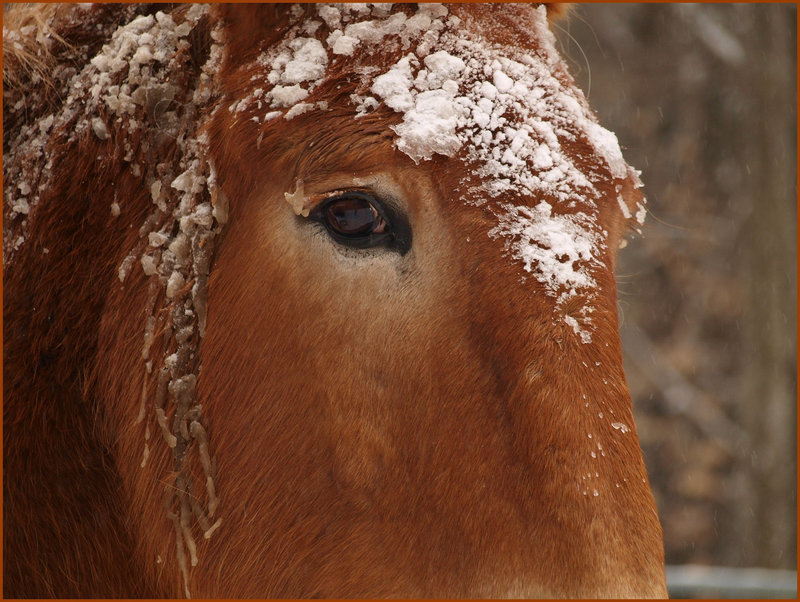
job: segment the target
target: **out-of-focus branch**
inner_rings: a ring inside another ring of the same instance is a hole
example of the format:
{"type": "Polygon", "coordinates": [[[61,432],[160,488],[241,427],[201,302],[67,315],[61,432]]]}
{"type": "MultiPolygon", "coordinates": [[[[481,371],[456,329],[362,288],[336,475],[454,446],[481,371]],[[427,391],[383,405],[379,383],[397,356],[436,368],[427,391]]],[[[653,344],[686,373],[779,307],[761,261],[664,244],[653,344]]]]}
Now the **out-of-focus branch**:
{"type": "Polygon", "coordinates": [[[647,336],[641,329],[634,325],[628,325],[622,331],[622,342],[628,358],[659,390],[666,402],[668,413],[681,415],[690,421],[709,438],[714,440],[733,456],[739,456],[740,450],[749,448],[749,438],[746,432],[728,417],[711,396],[697,387],[687,379],[671,364],[669,359],[647,336]]]}

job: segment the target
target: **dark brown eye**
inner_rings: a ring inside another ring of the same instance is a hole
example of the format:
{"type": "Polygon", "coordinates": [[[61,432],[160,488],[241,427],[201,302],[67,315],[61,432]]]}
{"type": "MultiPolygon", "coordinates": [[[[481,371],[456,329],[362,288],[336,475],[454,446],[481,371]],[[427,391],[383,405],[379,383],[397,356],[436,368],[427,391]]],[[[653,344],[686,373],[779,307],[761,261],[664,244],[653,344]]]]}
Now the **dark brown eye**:
{"type": "Polygon", "coordinates": [[[387,223],[372,204],[362,196],[353,194],[353,195],[335,198],[324,205],[324,214],[327,221],[327,226],[342,236],[350,236],[359,237],[370,234],[386,233],[387,223]]]}
{"type": "Polygon", "coordinates": [[[372,191],[364,189],[351,189],[351,190],[332,192],[329,197],[321,202],[309,215],[311,219],[322,224],[332,239],[341,245],[358,249],[381,247],[397,251],[403,256],[411,247],[411,231],[407,219],[394,203],[381,200],[372,191]]]}

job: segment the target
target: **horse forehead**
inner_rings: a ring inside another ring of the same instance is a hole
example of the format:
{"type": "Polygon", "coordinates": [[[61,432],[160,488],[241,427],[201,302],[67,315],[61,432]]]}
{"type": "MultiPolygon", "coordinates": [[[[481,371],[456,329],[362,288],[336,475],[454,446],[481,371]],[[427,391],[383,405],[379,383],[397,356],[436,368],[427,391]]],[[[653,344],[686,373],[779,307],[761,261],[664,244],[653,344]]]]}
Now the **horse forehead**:
{"type": "MultiPolygon", "coordinates": [[[[331,122],[325,115],[333,109],[344,135],[369,116],[381,115],[395,147],[418,164],[445,156],[471,167],[460,192],[464,200],[480,203],[488,197],[542,198],[590,211],[601,195],[596,184],[636,178],[624,161],[615,136],[598,124],[583,97],[568,75],[556,50],[544,8],[515,7],[489,13],[479,7],[457,7],[458,17],[440,5],[423,5],[416,11],[389,13],[385,7],[316,5],[315,13],[297,21],[281,41],[266,48],[245,70],[249,80],[248,89],[233,98],[228,111],[267,127],[275,122],[289,122],[303,115],[320,123],[331,122]],[[498,27],[496,13],[507,18],[503,28],[498,27]],[[526,17],[511,22],[505,12],[526,17]]],[[[383,144],[386,139],[371,137],[365,144],[383,144]]],[[[353,141],[353,134],[340,137],[353,141]]]]}
{"type": "Polygon", "coordinates": [[[479,7],[457,7],[455,13],[440,5],[423,5],[415,12],[403,6],[402,12],[391,13],[384,7],[319,5],[296,21],[281,41],[265,49],[245,70],[250,82],[247,92],[232,99],[228,110],[269,130],[277,124],[288,129],[314,126],[331,142],[330,123],[339,124],[344,134],[329,147],[309,144],[301,153],[328,161],[348,156],[352,151],[326,154],[327,150],[354,142],[367,152],[393,146],[421,168],[433,171],[444,164],[453,181],[448,193],[467,204],[485,205],[498,219],[488,236],[503,239],[512,255],[555,296],[558,291],[588,289],[595,285],[591,273],[604,249],[605,230],[599,205],[610,200],[627,219],[632,213],[623,198],[623,188],[639,185],[636,172],[625,163],[615,136],[598,124],[583,96],[566,71],[548,26],[545,7],[517,7],[491,12],[479,7]],[[389,131],[391,135],[359,137],[359,124],[389,131]]]}

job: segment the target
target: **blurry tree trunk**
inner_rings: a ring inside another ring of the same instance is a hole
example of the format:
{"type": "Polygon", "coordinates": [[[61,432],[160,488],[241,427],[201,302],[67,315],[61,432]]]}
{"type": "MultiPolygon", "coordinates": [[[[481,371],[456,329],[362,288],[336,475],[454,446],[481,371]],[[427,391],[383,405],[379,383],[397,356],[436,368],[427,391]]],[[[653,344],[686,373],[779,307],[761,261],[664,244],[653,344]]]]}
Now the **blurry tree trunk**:
{"type": "Polygon", "coordinates": [[[738,133],[742,157],[751,174],[745,180],[754,208],[742,234],[742,267],[749,284],[744,339],[748,362],[744,373],[747,403],[741,405],[741,425],[749,434],[749,478],[741,484],[736,521],[743,532],[740,542],[748,542],[740,552],[743,564],[766,564],[770,567],[793,567],[796,559],[785,555],[796,547],[796,479],[785,477],[796,474],[796,379],[792,377],[796,360],[797,265],[796,146],[796,50],[795,25],[773,11],[766,12],[758,5],[751,6],[751,25],[758,33],[761,50],[768,60],[749,61],[745,75],[760,122],[743,123],[738,133]]]}

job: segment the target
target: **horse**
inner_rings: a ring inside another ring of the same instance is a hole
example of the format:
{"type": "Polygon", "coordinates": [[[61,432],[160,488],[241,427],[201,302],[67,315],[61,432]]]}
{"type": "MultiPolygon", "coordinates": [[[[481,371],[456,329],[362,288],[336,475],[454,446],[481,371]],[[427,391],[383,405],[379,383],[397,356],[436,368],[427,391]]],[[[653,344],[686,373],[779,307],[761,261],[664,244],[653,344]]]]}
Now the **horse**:
{"type": "Polygon", "coordinates": [[[102,4],[13,6],[4,13],[4,596],[15,597],[665,597],[662,535],[636,432],[621,360],[614,273],[617,250],[646,215],[639,174],[624,161],[616,136],[601,126],[558,55],[549,23],[565,11],[554,5],[465,4],[221,5],[102,4]]]}

